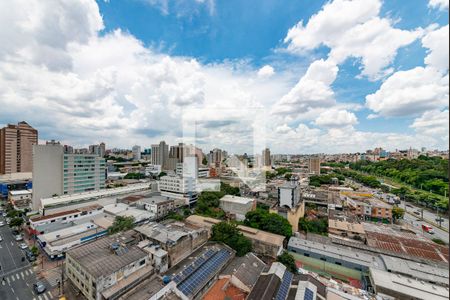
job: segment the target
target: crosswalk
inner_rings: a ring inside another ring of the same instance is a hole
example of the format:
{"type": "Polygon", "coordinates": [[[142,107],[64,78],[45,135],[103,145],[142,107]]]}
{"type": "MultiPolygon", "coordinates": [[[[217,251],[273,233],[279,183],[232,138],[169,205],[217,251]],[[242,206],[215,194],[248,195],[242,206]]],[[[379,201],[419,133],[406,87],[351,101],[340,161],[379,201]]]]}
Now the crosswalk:
{"type": "Polygon", "coordinates": [[[33,271],[30,269],[26,269],[24,270],[23,270],[14,274],[11,274],[7,276],[2,277],[2,279],[1,283],[3,286],[7,284],[9,285],[13,282],[17,280],[24,280],[26,276],[27,277],[33,275],[33,271]]]}
{"type": "Polygon", "coordinates": [[[53,299],[53,297],[50,291],[48,291],[44,293],[36,296],[36,297],[33,298],[33,300],[49,300],[53,299]]]}

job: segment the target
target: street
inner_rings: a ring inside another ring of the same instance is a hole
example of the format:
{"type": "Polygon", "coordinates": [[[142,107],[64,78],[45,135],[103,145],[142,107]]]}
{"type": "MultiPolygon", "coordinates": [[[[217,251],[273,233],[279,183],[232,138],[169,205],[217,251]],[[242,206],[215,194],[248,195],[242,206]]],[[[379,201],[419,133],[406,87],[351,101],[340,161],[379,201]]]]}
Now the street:
{"type": "MultiPolygon", "coordinates": [[[[1,268],[0,273],[0,299],[5,300],[49,300],[53,298],[49,290],[37,296],[33,289],[33,284],[37,282],[36,275],[31,264],[26,259],[22,262],[22,258],[25,258],[24,252],[18,247],[20,242],[16,242],[9,226],[5,224],[6,225],[0,227],[0,235],[3,239],[0,243],[0,264],[1,268]]],[[[0,217],[0,220],[4,221],[4,217],[0,217]]]]}
{"type": "MultiPolygon", "coordinates": [[[[445,231],[436,226],[432,226],[434,230],[435,234],[430,234],[421,230],[422,224],[426,224],[430,225],[426,222],[422,221],[419,220],[421,216],[410,215],[412,214],[406,213],[405,212],[404,218],[405,222],[412,225],[416,228],[422,231],[424,236],[430,239],[437,238],[441,239],[442,240],[448,244],[449,242],[449,236],[448,232],[445,231]]],[[[425,212],[424,215],[425,217],[425,212]]]]}
{"type": "MultiPolygon", "coordinates": [[[[424,209],[423,212],[423,218],[427,221],[431,221],[432,223],[439,224],[436,219],[438,218],[438,215],[434,212],[424,209]]],[[[416,206],[413,204],[408,202],[402,201],[401,202],[400,207],[404,208],[406,210],[405,211],[413,213],[416,211],[421,212],[421,208],[416,206]]],[[[441,227],[445,227],[448,231],[449,227],[449,220],[447,217],[441,216],[443,220],[441,224],[441,227]]],[[[419,213],[418,217],[420,218],[421,215],[419,213]]],[[[438,227],[431,224],[429,225],[432,225],[437,228],[438,227]]]]}

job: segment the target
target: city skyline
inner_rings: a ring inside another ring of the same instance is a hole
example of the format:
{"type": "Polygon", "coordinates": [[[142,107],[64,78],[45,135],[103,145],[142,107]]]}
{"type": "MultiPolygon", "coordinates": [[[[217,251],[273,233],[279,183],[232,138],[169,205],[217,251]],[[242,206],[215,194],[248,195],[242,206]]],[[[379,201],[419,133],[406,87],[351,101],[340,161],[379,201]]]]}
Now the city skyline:
{"type": "Polygon", "coordinates": [[[407,2],[353,1],[336,0],[285,4],[268,0],[251,10],[241,10],[234,2],[198,1],[149,1],[82,1],[71,8],[56,3],[58,14],[49,3],[36,2],[35,6],[17,8],[18,3],[2,3],[1,11],[12,12],[3,18],[10,23],[0,35],[11,40],[0,47],[0,105],[0,126],[25,120],[40,130],[40,141],[55,139],[71,145],[87,145],[103,141],[111,147],[130,147],[138,143],[148,145],[164,139],[169,144],[181,143],[184,119],[203,111],[209,119],[197,123],[197,145],[201,148],[224,148],[237,153],[251,152],[254,124],[246,117],[259,113],[265,132],[266,145],[274,153],[333,153],[358,152],[379,145],[386,149],[429,148],[447,149],[448,142],[448,2],[419,0],[407,2]],[[335,18],[339,10],[348,12],[346,18],[335,18]]]}

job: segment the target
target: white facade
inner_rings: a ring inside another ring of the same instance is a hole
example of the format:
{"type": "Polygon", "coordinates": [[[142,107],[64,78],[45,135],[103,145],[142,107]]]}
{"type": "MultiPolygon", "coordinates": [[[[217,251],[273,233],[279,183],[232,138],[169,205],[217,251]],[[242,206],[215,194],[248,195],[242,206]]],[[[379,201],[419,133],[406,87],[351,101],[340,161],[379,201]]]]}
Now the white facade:
{"type": "Polygon", "coordinates": [[[194,179],[190,177],[168,176],[164,176],[160,178],[159,185],[159,190],[161,191],[161,195],[167,197],[178,199],[184,199],[187,205],[191,204],[197,200],[196,183],[194,179]]]}
{"type": "Polygon", "coordinates": [[[30,209],[31,207],[32,195],[32,190],[17,190],[13,191],[9,191],[8,194],[8,201],[13,205],[16,210],[30,209]]]}
{"type": "Polygon", "coordinates": [[[157,165],[153,164],[151,165],[147,165],[147,167],[145,169],[145,175],[148,176],[152,175],[153,176],[157,176],[162,171],[162,167],[161,165],[157,165]]]}
{"type": "Polygon", "coordinates": [[[198,165],[197,158],[194,156],[186,156],[183,163],[177,163],[176,168],[176,174],[179,176],[186,177],[190,177],[196,179],[199,177],[198,172],[198,165]]]}
{"type": "Polygon", "coordinates": [[[256,209],[256,200],[251,198],[241,197],[229,195],[226,195],[220,199],[220,207],[227,213],[231,214],[235,216],[236,220],[241,221],[245,220],[245,214],[250,211],[256,209]]]}

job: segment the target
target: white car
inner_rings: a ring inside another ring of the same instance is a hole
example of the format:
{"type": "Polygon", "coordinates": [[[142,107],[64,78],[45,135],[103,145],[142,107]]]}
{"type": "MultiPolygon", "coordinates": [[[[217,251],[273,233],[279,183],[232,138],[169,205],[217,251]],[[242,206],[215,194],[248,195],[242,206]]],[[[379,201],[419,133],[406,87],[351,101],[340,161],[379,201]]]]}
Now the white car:
{"type": "Polygon", "coordinates": [[[4,240],[2,238],[0,235],[0,242],[4,240]]]}
{"type": "Polygon", "coordinates": [[[19,246],[19,248],[23,250],[28,248],[28,245],[25,243],[21,243],[19,246]]]}
{"type": "Polygon", "coordinates": [[[0,227],[5,225],[5,222],[4,221],[0,221],[0,227]]]}

